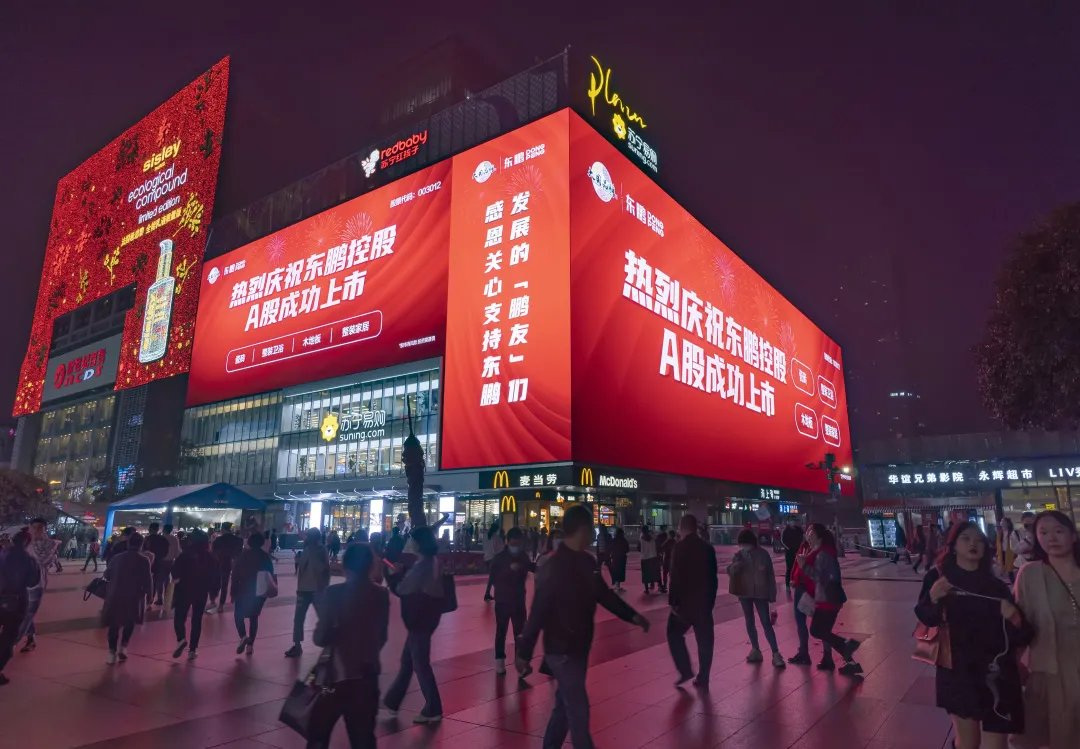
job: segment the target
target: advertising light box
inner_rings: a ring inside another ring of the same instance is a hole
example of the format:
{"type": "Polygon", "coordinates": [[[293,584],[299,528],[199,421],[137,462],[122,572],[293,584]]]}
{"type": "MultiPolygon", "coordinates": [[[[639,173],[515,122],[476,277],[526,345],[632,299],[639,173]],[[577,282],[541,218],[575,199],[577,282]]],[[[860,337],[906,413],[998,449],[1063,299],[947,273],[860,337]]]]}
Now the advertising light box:
{"type": "Polygon", "coordinates": [[[454,158],[453,222],[449,290],[448,336],[444,374],[442,466],[448,469],[570,460],[570,307],[568,143],[569,113],[565,110],[504,135],[454,158]]]}
{"type": "Polygon", "coordinates": [[[832,451],[841,467],[852,463],[841,349],[745,263],[580,118],[572,116],[570,156],[573,452],[575,460],[821,492],[827,491],[825,473],[804,468],[832,451]]]}
{"type": "Polygon", "coordinates": [[[445,346],[447,265],[450,230],[450,162],[439,163],[208,262],[203,268],[198,332],[194,346],[187,401],[189,406],[311,381],[383,367],[440,354],[445,346]]]}
{"type": "Polygon", "coordinates": [[[13,415],[37,412],[47,377],[54,320],[127,285],[135,283],[135,302],[127,317],[117,356],[115,389],[129,388],[188,371],[197,310],[201,262],[214,203],[228,86],[229,62],[227,57],[59,181],[29,346],[22,365],[13,415]]]}

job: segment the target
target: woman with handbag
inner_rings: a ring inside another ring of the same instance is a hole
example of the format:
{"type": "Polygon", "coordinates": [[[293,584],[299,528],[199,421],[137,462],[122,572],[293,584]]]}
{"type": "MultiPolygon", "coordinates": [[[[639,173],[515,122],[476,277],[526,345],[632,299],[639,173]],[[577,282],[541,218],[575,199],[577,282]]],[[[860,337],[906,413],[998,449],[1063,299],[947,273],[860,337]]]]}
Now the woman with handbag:
{"type": "MultiPolygon", "coordinates": [[[[810,620],[809,633],[840,654],[845,661],[838,673],[847,676],[857,676],[864,670],[852,657],[860,645],[859,641],[844,638],[834,633],[833,629],[846,598],[841,583],[841,572],[837,556],[835,536],[822,523],[812,523],[805,536],[809,544],[809,551],[795,560],[801,569],[813,583],[814,592],[812,597],[804,595],[800,598],[798,608],[810,620]]],[[[832,670],[834,665],[826,649],[826,659],[818,667],[823,670],[832,670]]]]}
{"type": "Polygon", "coordinates": [[[1034,628],[1034,637],[1027,652],[1027,666],[1030,673],[1024,692],[1026,731],[1014,739],[1016,744],[1027,749],[1075,749],[1080,746],[1080,610],[1080,539],[1069,517],[1057,510],[1039,513],[1033,525],[1032,560],[1020,567],[1015,588],[1016,600],[1034,628]]]}
{"type": "Polygon", "coordinates": [[[401,564],[394,565],[388,579],[392,591],[400,598],[402,619],[407,631],[407,637],[402,652],[400,669],[385,698],[385,708],[396,716],[415,671],[426,705],[414,719],[414,723],[434,723],[442,720],[442,705],[438,687],[431,665],[431,639],[440,622],[444,604],[444,591],[441,570],[437,558],[437,542],[430,527],[422,526],[412,530],[411,538],[419,557],[406,571],[401,564]]]}
{"type": "Polygon", "coordinates": [[[1006,584],[995,575],[992,567],[993,551],[977,523],[966,521],[954,525],[936,567],[926,575],[915,612],[922,626],[938,632],[915,631],[922,650],[931,645],[926,654],[916,653],[916,657],[936,664],[936,703],[952,717],[956,749],[1007,749],[1008,735],[1024,733],[1025,720],[1017,655],[1019,649],[1031,641],[1034,632],[1013,600],[1006,584]]]}
{"type": "Polygon", "coordinates": [[[220,584],[220,572],[217,560],[210,550],[209,539],[205,533],[197,530],[192,533],[189,547],[177,557],[170,571],[174,586],[173,598],[174,614],[174,628],[177,639],[177,645],[172,654],[173,658],[179,658],[185,649],[189,649],[188,660],[194,660],[197,656],[197,650],[201,639],[202,623],[208,600],[216,599],[220,584]],[[189,612],[191,619],[191,634],[189,642],[186,631],[186,625],[189,612]]]}
{"type": "Polygon", "coordinates": [[[248,537],[248,548],[243,551],[237,560],[232,572],[232,593],[234,604],[234,619],[240,642],[236,650],[237,654],[253,655],[253,646],[258,631],[259,617],[266,600],[270,595],[268,591],[259,589],[261,575],[266,586],[267,577],[271,583],[270,588],[275,596],[277,579],[271,557],[263,548],[266,539],[261,533],[255,532],[248,537]]]}
{"type": "Polygon", "coordinates": [[[777,590],[772,554],[761,548],[756,535],[753,531],[744,529],[738,534],[737,541],[740,547],[727,569],[729,580],[729,593],[738,597],[744,616],[747,631],[752,649],[746,659],[747,663],[759,663],[764,660],[759,647],[758,634],[754,616],[756,611],[766,638],[772,652],[771,662],[775,668],[784,668],[786,663],[779,650],[772,622],[777,590]]]}
{"type": "Polygon", "coordinates": [[[323,749],[330,746],[331,733],[338,720],[343,718],[351,747],[355,749],[373,749],[376,745],[375,730],[379,697],[380,653],[387,640],[390,607],[388,592],[374,580],[381,580],[381,570],[375,567],[375,557],[370,546],[364,542],[347,545],[342,560],[346,581],[327,588],[317,604],[318,622],[313,637],[316,646],[323,647],[326,657],[317,668],[326,668],[329,672],[322,680],[331,688],[324,697],[326,704],[320,707],[318,725],[313,725],[307,733],[307,749],[323,749]]]}

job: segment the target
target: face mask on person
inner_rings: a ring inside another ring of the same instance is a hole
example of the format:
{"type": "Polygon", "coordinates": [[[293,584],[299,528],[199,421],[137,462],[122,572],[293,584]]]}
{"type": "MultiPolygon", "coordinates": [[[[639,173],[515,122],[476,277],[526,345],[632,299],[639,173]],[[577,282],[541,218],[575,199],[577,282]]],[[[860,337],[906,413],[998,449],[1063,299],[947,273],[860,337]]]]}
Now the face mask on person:
{"type": "Polygon", "coordinates": [[[520,554],[522,550],[521,546],[513,545],[509,545],[507,548],[510,554],[515,555],[520,554]]]}

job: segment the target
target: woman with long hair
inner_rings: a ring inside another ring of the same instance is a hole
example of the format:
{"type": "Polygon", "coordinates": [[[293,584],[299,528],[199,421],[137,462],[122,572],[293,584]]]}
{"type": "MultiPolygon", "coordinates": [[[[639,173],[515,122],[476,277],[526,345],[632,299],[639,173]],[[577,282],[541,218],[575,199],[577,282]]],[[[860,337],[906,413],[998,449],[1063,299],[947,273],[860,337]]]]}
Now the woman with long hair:
{"type": "Polygon", "coordinates": [[[178,556],[171,569],[171,575],[175,585],[173,597],[174,611],[174,628],[177,639],[177,646],[172,654],[174,658],[179,658],[185,649],[189,650],[188,660],[196,659],[201,636],[203,617],[208,601],[216,598],[220,585],[220,573],[217,561],[210,549],[209,539],[205,533],[198,530],[192,533],[189,547],[178,556]],[[191,619],[190,641],[185,630],[189,611],[191,619]]]}
{"type": "Polygon", "coordinates": [[[1033,560],[1020,568],[1015,588],[1016,600],[1035,630],[1027,655],[1029,674],[1024,693],[1026,726],[1023,735],[1015,738],[1017,745],[1030,748],[1073,749],[1080,746],[1080,610],[1080,537],[1069,517],[1057,510],[1039,513],[1034,522],[1033,560]]]}
{"type": "Polygon", "coordinates": [[[1034,632],[1015,603],[1007,585],[994,574],[993,552],[986,537],[975,522],[965,521],[953,525],[935,568],[926,575],[915,613],[922,623],[946,632],[939,647],[947,650],[948,660],[939,654],[936,670],[936,703],[946,711],[954,723],[955,749],[1006,748],[1009,734],[1022,734],[1025,726],[1017,652],[1031,641],[1034,632]]]}
{"type": "MultiPolygon", "coordinates": [[[[856,640],[839,637],[833,630],[842,607],[847,600],[841,584],[841,572],[838,560],[835,537],[827,527],[820,523],[812,523],[805,535],[810,551],[797,557],[797,564],[812,582],[814,588],[812,613],[808,614],[810,621],[809,634],[840,654],[845,663],[838,672],[846,676],[857,676],[864,670],[853,658],[854,653],[862,643],[856,640]]],[[[817,668],[830,671],[834,666],[827,647],[825,656],[817,668]]]]}

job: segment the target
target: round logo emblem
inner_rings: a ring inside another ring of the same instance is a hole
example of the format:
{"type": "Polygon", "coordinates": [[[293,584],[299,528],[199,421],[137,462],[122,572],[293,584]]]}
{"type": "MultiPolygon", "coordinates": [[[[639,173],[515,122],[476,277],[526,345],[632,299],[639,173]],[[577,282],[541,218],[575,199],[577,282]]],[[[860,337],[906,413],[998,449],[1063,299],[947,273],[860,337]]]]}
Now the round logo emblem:
{"type": "Polygon", "coordinates": [[[479,183],[485,183],[495,172],[495,167],[490,161],[485,160],[477,166],[473,174],[474,180],[479,183]]]}
{"type": "Polygon", "coordinates": [[[587,173],[591,181],[595,191],[599,198],[606,203],[611,201],[616,197],[615,190],[610,173],[604,164],[598,161],[592,164],[587,173]]]}
{"type": "Polygon", "coordinates": [[[220,273],[219,269],[215,265],[209,272],[207,281],[211,284],[213,284],[220,278],[220,273]]]}

